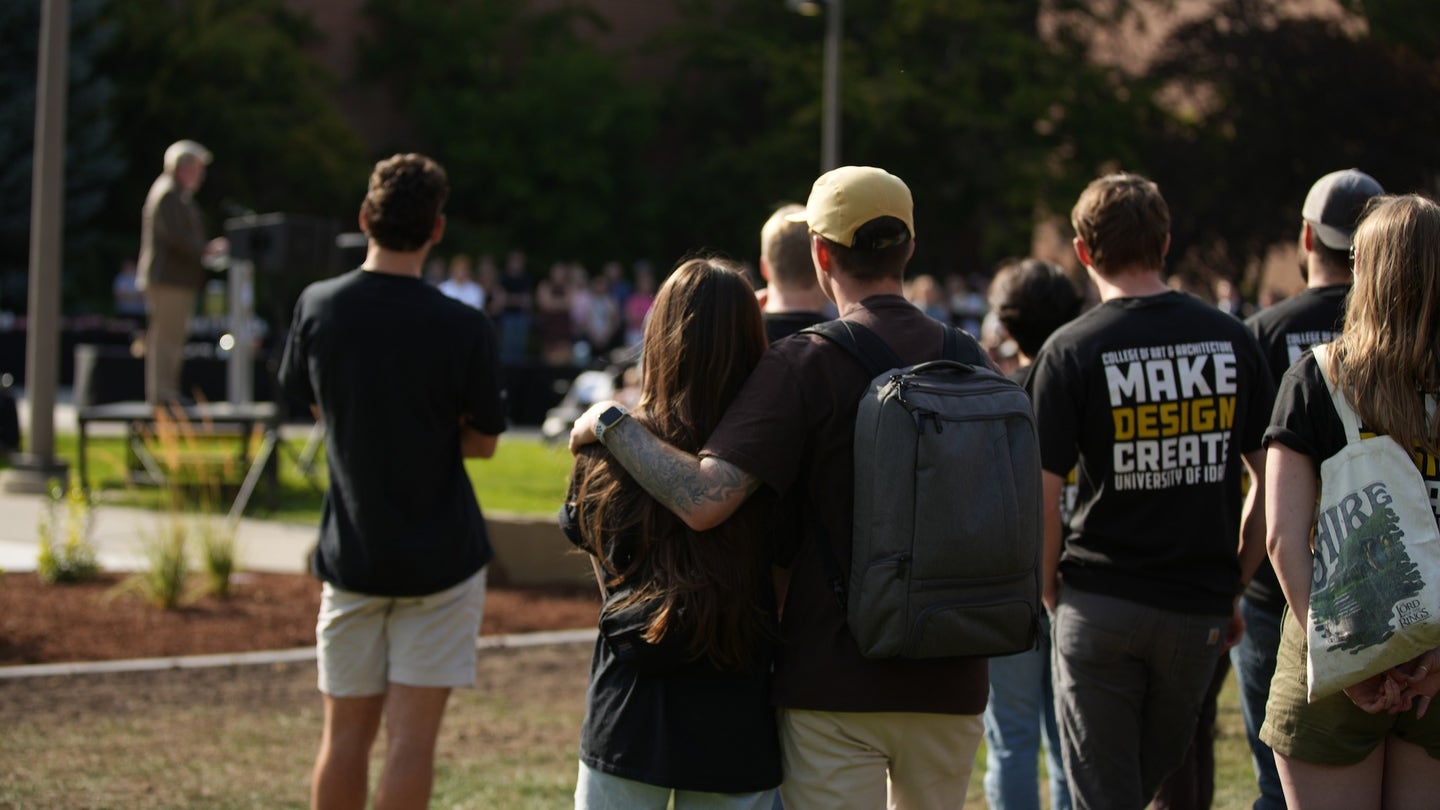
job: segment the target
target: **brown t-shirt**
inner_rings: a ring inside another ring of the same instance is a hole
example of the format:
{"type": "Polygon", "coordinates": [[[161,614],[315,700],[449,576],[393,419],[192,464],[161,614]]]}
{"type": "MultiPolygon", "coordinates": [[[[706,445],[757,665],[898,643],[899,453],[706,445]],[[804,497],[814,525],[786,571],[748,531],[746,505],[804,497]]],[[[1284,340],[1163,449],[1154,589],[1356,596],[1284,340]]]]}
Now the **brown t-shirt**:
{"type": "MultiPolygon", "coordinates": [[[[853,433],[858,404],[871,376],[843,349],[816,335],[797,335],[772,344],[700,454],[718,457],[761,479],[801,513],[794,522],[803,529],[781,618],[781,648],[777,656],[773,690],[777,706],[824,711],[904,712],[978,714],[984,710],[988,694],[987,659],[869,659],[862,656],[846,624],[844,611],[828,583],[827,567],[816,543],[822,527],[841,571],[850,571],[853,499],[853,433]]],[[[916,363],[942,356],[943,327],[899,296],[872,296],[847,316],[877,332],[904,362],[916,363]]]]}

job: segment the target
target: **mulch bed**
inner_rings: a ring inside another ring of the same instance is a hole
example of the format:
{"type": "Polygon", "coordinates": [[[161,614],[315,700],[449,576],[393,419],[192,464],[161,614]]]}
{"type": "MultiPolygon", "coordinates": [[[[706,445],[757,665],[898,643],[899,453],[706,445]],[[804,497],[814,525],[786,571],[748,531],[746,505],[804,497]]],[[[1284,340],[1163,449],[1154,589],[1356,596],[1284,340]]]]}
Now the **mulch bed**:
{"type": "MultiPolygon", "coordinates": [[[[154,607],[124,585],[124,574],[104,573],[92,582],[47,586],[31,573],[0,574],[0,666],[276,650],[312,646],[320,595],[320,583],[304,574],[237,573],[229,599],[206,596],[190,599],[179,609],[167,611],[154,607]]],[[[600,602],[593,586],[520,587],[493,585],[488,587],[482,635],[594,627],[600,602]]],[[[199,587],[201,576],[192,578],[199,587]]]]}

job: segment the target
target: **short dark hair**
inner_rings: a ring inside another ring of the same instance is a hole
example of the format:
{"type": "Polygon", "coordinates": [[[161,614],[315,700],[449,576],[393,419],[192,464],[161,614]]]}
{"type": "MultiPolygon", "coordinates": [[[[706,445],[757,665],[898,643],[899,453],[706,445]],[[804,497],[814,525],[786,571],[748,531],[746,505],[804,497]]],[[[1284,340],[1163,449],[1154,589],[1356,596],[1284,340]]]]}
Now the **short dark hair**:
{"type": "Polygon", "coordinates": [[[860,281],[872,281],[888,278],[901,279],[909,256],[911,234],[904,222],[896,217],[883,216],[869,221],[856,230],[853,247],[843,245],[818,234],[826,243],[837,262],[846,274],[860,281]]]}
{"type": "Polygon", "coordinates": [[[1076,234],[1084,241],[1094,264],[1105,271],[1118,271],[1133,267],[1156,269],[1162,268],[1170,223],[1168,207],[1156,183],[1134,173],[1116,173],[1093,180],[1083,191],[1072,210],[1071,221],[1076,234]]]}
{"type": "Polygon", "coordinates": [[[1035,357],[1047,338],[1058,328],[1078,315],[1083,303],[1081,294],[1068,274],[1058,265],[1051,262],[1030,258],[1006,263],[997,273],[990,287],[989,303],[1000,323],[1015,341],[1021,353],[1027,357],[1035,357]]]}
{"type": "Polygon", "coordinates": [[[369,237],[385,249],[406,252],[418,251],[429,239],[449,194],[448,178],[445,170],[437,162],[421,154],[409,153],[395,155],[377,163],[370,177],[368,190],[360,211],[369,237]]]}
{"type": "Polygon", "coordinates": [[[1316,235],[1311,242],[1311,251],[1317,255],[1321,263],[1336,270],[1345,271],[1350,270],[1350,258],[1348,250],[1331,248],[1323,243],[1316,235]]]}

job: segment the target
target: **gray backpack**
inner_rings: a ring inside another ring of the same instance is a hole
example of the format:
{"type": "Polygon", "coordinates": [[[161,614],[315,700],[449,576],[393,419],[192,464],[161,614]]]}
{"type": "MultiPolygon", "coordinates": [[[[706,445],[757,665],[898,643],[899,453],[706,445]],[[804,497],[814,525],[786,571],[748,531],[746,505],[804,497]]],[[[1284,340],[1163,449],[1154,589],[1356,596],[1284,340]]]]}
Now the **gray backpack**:
{"type": "Polygon", "coordinates": [[[836,320],[805,329],[843,347],[874,376],[859,405],[854,434],[854,499],[852,559],[847,585],[829,542],[820,538],[831,584],[846,611],[849,627],[865,657],[922,659],[961,656],[1001,656],[1033,649],[1039,636],[1040,562],[1043,534],[1041,469],[1033,411],[1023,388],[985,365],[979,345],[952,327],[946,329],[944,359],[904,366],[878,334],[852,321],[836,320]],[[967,364],[962,345],[975,362],[967,364]]]}

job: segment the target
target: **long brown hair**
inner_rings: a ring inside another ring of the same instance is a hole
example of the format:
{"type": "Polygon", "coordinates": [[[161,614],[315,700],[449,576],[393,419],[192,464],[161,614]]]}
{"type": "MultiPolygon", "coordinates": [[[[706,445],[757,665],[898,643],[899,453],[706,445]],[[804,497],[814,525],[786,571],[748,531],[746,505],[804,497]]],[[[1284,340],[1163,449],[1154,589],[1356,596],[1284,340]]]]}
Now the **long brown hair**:
{"type": "Polygon", "coordinates": [[[1348,300],[1345,326],[1334,347],[1328,369],[1366,427],[1391,436],[1406,450],[1419,448],[1440,457],[1440,413],[1434,418],[1427,416],[1422,393],[1440,393],[1440,205],[1417,194],[1376,198],[1354,234],[1354,282],[1348,300]]]}
{"type": "MultiPolygon", "coordinates": [[[[644,492],[625,470],[606,454],[577,459],[577,497],[581,536],[605,567],[608,588],[629,588],[632,594],[623,603],[658,602],[646,639],[655,642],[681,625],[690,636],[690,653],[721,668],[734,669],[751,662],[765,637],[768,611],[754,598],[767,584],[769,565],[753,509],[745,508],[719,528],[697,534],[644,492]],[[637,550],[628,560],[613,561],[614,541],[618,535],[634,535],[637,550]]],[[[752,289],[737,266],[719,259],[691,259],[681,264],[660,288],[647,320],[643,341],[641,394],[633,417],[658,437],[687,452],[698,452],[766,349],[764,326],[752,289]]]]}

